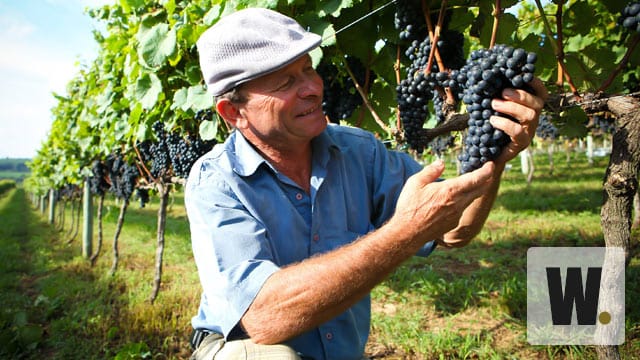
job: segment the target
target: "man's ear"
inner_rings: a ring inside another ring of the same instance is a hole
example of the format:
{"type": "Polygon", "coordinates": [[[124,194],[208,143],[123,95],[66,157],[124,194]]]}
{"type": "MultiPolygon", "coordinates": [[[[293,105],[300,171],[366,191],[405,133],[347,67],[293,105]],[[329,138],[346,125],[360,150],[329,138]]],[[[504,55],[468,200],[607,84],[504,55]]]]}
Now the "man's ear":
{"type": "Polygon", "coordinates": [[[219,115],[233,128],[238,128],[240,124],[242,116],[238,107],[228,99],[223,98],[218,100],[216,104],[216,109],[219,115]]]}

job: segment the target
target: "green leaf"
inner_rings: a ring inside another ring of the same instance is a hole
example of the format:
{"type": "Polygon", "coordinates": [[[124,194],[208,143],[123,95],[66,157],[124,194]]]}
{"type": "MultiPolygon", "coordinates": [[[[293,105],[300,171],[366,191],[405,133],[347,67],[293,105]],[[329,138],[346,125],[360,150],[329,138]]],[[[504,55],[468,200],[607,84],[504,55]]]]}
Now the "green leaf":
{"type": "Polygon", "coordinates": [[[199,130],[199,134],[202,139],[206,141],[215,139],[217,135],[218,124],[217,117],[213,117],[215,118],[211,121],[207,120],[200,123],[199,130]]]}
{"type": "Polygon", "coordinates": [[[278,0],[257,0],[255,6],[256,7],[272,9],[275,9],[278,4],[278,0]]]}
{"type": "Polygon", "coordinates": [[[136,82],[134,91],[135,99],[137,99],[142,106],[143,109],[148,110],[152,109],[156,104],[158,100],[159,96],[162,91],[162,85],[160,80],[156,74],[152,73],[144,73],[136,82]]]}
{"type": "Polygon", "coordinates": [[[590,36],[575,35],[567,39],[564,48],[565,52],[579,52],[588,46],[594,43],[594,42],[598,40],[590,36]]]}
{"type": "Polygon", "coordinates": [[[166,62],[169,57],[173,56],[177,49],[176,35],[175,28],[169,29],[169,25],[165,23],[160,23],[151,28],[149,31],[144,32],[142,36],[139,39],[138,56],[142,65],[153,70],[157,70],[166,62]]]}
{"type": "Polygon", "coordinates": [[[173,110],[180,109],[184,111],[192,110],[195,111],[209,109],[213,108],[214,102],[213,96],[206,91],[202,85],[196,85],[188,88],[182,88],[175,92],[170,109],[173,110]]]}
{"type": "Polygon", "coordinates": [[[173,110],[179,109],[188,108],[187,101],[188,92],[188,88],[181,88],[174,93],[173,101],[170,109],[173,110]]]}
{"type": "Polygon", "coordinates": [[[330,0],[321,2],[321,6],[317,14],[320,17],[324,17],[330,15],[334,17],[339,17],[343,8],[349,8],[353,6],[353,1],[349,0],[330,0]]]}
{"type": "Polygon", "coordinates": [[[198,84],[202,81],[202,74],[200,66],[198,62],[196,61],[191,61],[185,65],[185,74],[189,83],[193,85],[198,84]]]}
{"type": "Polygon", "coordinates": [[[577,106],[569,108],[561,113],[556,123],[560,134],[569,138],[582,138],[587,135],[588,131],[585,125],[588,121],[588,117],[582,108],[577,106]]]}
{"type": "MultiPolygon", "coordinates": [[[[203,86],[199,85],[189,87],[187,97],[187,103],[192,110],[203,110],[212,108],[214,104],[214,100],[213,96],[206,91],[203,86]]],[[[188,109],[182,109],[186,111],[188,109]]]]}
{"type": "MultiPolygon", "coordinates": [[[[503,13],[499,21],[496,39],[496,44],[512,44],[514,41],[514,36],[517,32],[519,22],[513,14],[507,13],[503,13]]],[[[492,16],[487,18],[482,28],[480,36],[483,46],[488,47],[491,37],[494,19],[492,16]]]]}
{"type": "Polygon", "coordinates": [[[566,26],[570,31],[576,34],[589,34],[591,31],[593,26],[598,23],[598,16],[592,7],[585,1],[575,1],[569,8],[564,15],[564,18],[579,19],[579,21],[570,21],[566,26]]]}
{"type": "Polygon", "coordinates": [[[134,12],[139,8],[143,7],[145,3],[145,0],[119,0],[120,6],[121,6],[125,13],[129,13],[134,12]]]}
{"type": "Polygon", "coordinates": [[[207,26],[210,26],[214,24],[219,18],[221,14],[221,10],[222,10],[221,6],[216,4],[217,5],[213,5],[205,15],[203,19],[203,23],[207,26]]]}

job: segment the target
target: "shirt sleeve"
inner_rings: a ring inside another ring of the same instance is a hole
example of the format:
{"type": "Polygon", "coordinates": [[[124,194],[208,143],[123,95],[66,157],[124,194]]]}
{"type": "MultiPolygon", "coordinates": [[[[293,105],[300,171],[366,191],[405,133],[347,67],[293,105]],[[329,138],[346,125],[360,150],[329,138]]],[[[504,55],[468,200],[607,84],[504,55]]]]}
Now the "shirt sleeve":
{"type": "Polygon", "coordinates": [[[273,255],[267,240],[268,235],[263,225],[249,213],[235,194],[230,185],[223,180],[222,175],[201,173],[200,176],[206,175],[206,180],[190,179],[185,190],[185,203],[190,225],[193,252],[203,290],[209,304],[215,311],[215,321],[225,337],[232,331],[255,298],[265,282],[278,268],[273,259],[273,255]]]}

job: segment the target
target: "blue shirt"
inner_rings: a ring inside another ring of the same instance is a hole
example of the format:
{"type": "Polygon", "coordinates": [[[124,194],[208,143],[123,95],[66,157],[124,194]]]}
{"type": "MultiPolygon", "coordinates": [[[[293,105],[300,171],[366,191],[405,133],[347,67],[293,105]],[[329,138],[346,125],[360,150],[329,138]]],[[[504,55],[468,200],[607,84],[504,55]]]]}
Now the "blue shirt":
{"type": "MultiPolygon", "coordinates": [[[[238,323],[268,277],[281,267],[337,248],[379,227],[392,216],[397,199],[407,178],[421,169],[421,165],[406,154],[387,150],[373,135],[360,129],[329,124],[326,130],[312,141],[312,161],[311,190],[309,194],[267,162],[238,131],[233,132],[226,141],[198,160],[193,167],[185,189],[185,202],[190,224],[193,250],[203,290],[198,313],[192,320],[193,327],[212,330],[229,338],[241,333],[238,323]]],[[[336,318],[285,343],[305,356],[317,359],[361,359],[369,335],[370,319],[370,297],[368,296],[336,318]]],[[[428,242],[419,254],[426,256],[433,250],[436,242],[428,242]]]]}

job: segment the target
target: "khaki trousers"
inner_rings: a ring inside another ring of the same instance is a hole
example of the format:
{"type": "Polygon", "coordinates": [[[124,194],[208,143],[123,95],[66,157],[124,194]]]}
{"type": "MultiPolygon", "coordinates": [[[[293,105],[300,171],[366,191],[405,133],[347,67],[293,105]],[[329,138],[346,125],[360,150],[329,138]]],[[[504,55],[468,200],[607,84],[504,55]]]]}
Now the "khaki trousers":
{"type": "Polygon", "coordinates": [[[249,339],[240,340],[236,340],[225,342],[222,336],[214,333],[206,337],[192,355],[190,360],[259,360],[263,359],[286,360],[301,360],[301,357],[291,348],[285,345],[262,345],[256,344],[249,339]]]}

